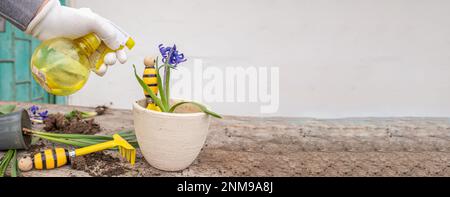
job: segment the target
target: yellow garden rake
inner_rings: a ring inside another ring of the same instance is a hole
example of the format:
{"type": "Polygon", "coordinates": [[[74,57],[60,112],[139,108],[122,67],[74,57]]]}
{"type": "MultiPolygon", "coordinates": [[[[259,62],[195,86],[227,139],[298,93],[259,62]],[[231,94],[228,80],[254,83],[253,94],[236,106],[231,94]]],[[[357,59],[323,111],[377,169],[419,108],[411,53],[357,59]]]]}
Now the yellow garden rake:
{"type": "Polygon", "coordinates": [[[89,146],[69,151],[69,150],[62,148],[48,149],[40,153],[35,154],[33,158],[28,157],[24,158],[19,161],[19,168],[23,171],[28,171],[34,168],[39,170],[44,169],[52,169],[63,166],[70,162],[74,157],[81,156],[100,151],[113,148],[118,147],[120,155],[133,165],[135,164],[136,152],[135,148],[119,135],[114,133],[113,140],[89,146]]]}

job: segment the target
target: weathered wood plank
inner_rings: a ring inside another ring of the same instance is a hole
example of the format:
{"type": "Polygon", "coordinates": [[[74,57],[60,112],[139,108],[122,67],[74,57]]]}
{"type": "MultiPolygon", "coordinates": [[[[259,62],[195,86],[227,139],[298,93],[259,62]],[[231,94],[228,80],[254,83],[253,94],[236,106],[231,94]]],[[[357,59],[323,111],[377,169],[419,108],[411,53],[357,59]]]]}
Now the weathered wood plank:
{"type": "MultiPolygon", "coordinates": [[[[140,157],[135,167],[123,176],[450,176],[450,118],[359,118],[328,120],[301,118],[262,118],[226,116],[223,120],[214,119],[211,125],[207,143],[198,158],[190,168],[180,172],[165,172],[152,168],[140,157]]],[[[111,133],[120,130],[133,130],[131,110],[109,110],[105,115],[95,118],[101,124],[104,133],[111,133]]],[[[85,172],[76,171],[67,167],[56,170],[24,173],[25,176],[87,176],[85,172]]],[[[92,110],[92,108],[51,105],[43,105],[52,112],[67,112],[73,109],[92,110]]],[[[17,103],[20,106],[27,107],[31,104],[17,103]]]]}

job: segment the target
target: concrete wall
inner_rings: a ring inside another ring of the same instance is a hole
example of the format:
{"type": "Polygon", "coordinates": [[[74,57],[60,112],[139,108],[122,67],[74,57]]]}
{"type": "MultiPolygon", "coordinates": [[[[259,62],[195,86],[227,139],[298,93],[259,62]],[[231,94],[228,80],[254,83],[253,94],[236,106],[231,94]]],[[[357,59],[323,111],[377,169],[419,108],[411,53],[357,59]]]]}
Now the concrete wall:
{"type": "Polygon", "coordinates": [[[115,0],[72,0],[75,7],[88,7],[117,23],[133,35],[137,42],[136,48],[130,54],[130,61],[125,65],[118,65],[109,70],[106,77],[100,78],[93,75],[84,89],[70,98],[70,104],[92,106],[111,103],[114,108],[131,108],[131,101],[141,98],[142,94],[132,74],[132,63],[142,67],[143,56],[158,53],[157,48],[158,43],[176,43],[190,60],[182,66],[193,70],[195,57],[203,60],[203,67],[216,67],[222,69],[229,67],[279,67],[280,103],[277,113],[260,114],[261,103],[212,102],[208,103],[214,110],[224,114],[278,116],[307,116],[325,118],[356,116],[450,116],[450,1],[444,0],[257,0],[135,0],[131,1],[115,0]]]}

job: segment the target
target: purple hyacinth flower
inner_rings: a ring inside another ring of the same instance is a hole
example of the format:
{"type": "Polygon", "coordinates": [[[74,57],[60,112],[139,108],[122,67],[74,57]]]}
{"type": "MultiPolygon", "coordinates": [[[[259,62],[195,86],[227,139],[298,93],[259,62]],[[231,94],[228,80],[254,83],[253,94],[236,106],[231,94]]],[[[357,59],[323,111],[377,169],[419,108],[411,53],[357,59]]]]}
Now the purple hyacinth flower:
{"type": "Polygon", "coordinates": [[[43,120],[47,118],[48,118],[48,110],[41,112],[38,113],[38,114],[41,118],[43,120]]]}
{"type": "Polygon", "coordinates": [[[39,107],[35,105],[31,106],[33,107],[30,107],[30,111],[34,114],[32,115],[36,115],[37,111],[38,113],[39,107]]]}
{"type": "Polygon", "coordinates": [[[188,61],[185,58],[184,54],[179,52],[177,49],[176,45],[175,45],[172,47],[164,47],[163,44],[160,44],[159,47],[161,54],[163,58],[163,62],[166,62],[174,67],[183,62],[188,61]],[[170,56],[170,58],[167,62],[167,57],[168,59],[170,56]]]}
{"type": "Polygon", "coordinates": [[[165,61],[169,55],[169,54],[172,49],[171,47],[164,47],[163,44],[160,44],[159,46],[160,52],[163,58],[163,62],[165,62],[165,61]]]}

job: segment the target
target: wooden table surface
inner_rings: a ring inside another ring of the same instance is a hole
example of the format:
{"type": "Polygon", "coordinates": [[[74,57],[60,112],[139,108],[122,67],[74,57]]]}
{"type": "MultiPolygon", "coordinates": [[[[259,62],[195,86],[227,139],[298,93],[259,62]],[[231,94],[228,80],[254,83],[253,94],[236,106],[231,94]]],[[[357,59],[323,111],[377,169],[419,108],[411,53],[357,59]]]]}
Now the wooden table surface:
{"type": "MultiPolygon", "coordinates": [[[[359,118],[337,119],[287,118],[266,118],[226,116],[223,120],[213,119],[210,128],[210,133],[207,139],[206,144],[197,159],[189,168],[179,172],[166,172],[155,169],[145,162],[144,158],[138,153],[137,164],[121,176],[450,176],[450,118],[359,118]]],[[[112,133],[122,130],[133,130],[132,110],[109,109],[106,114],[95,118],[102,128],[102,133],[112,133]]],[[[89,176],[87,172],[74,170],[68,166],[53,170],[25,172],[22,176],[89,176]]],[[[59,112],[68,112],[74,109],[83,110],[93,110],[93,108],[57,105],[39,105],[52,113],[59,112]]],[[[0,104],[16,104],[20,107],[27,108],[32,105],[28,103],[0,102],[0,104]]],[[[28,153],[21,151],[21,156],[28,153]]]]}

